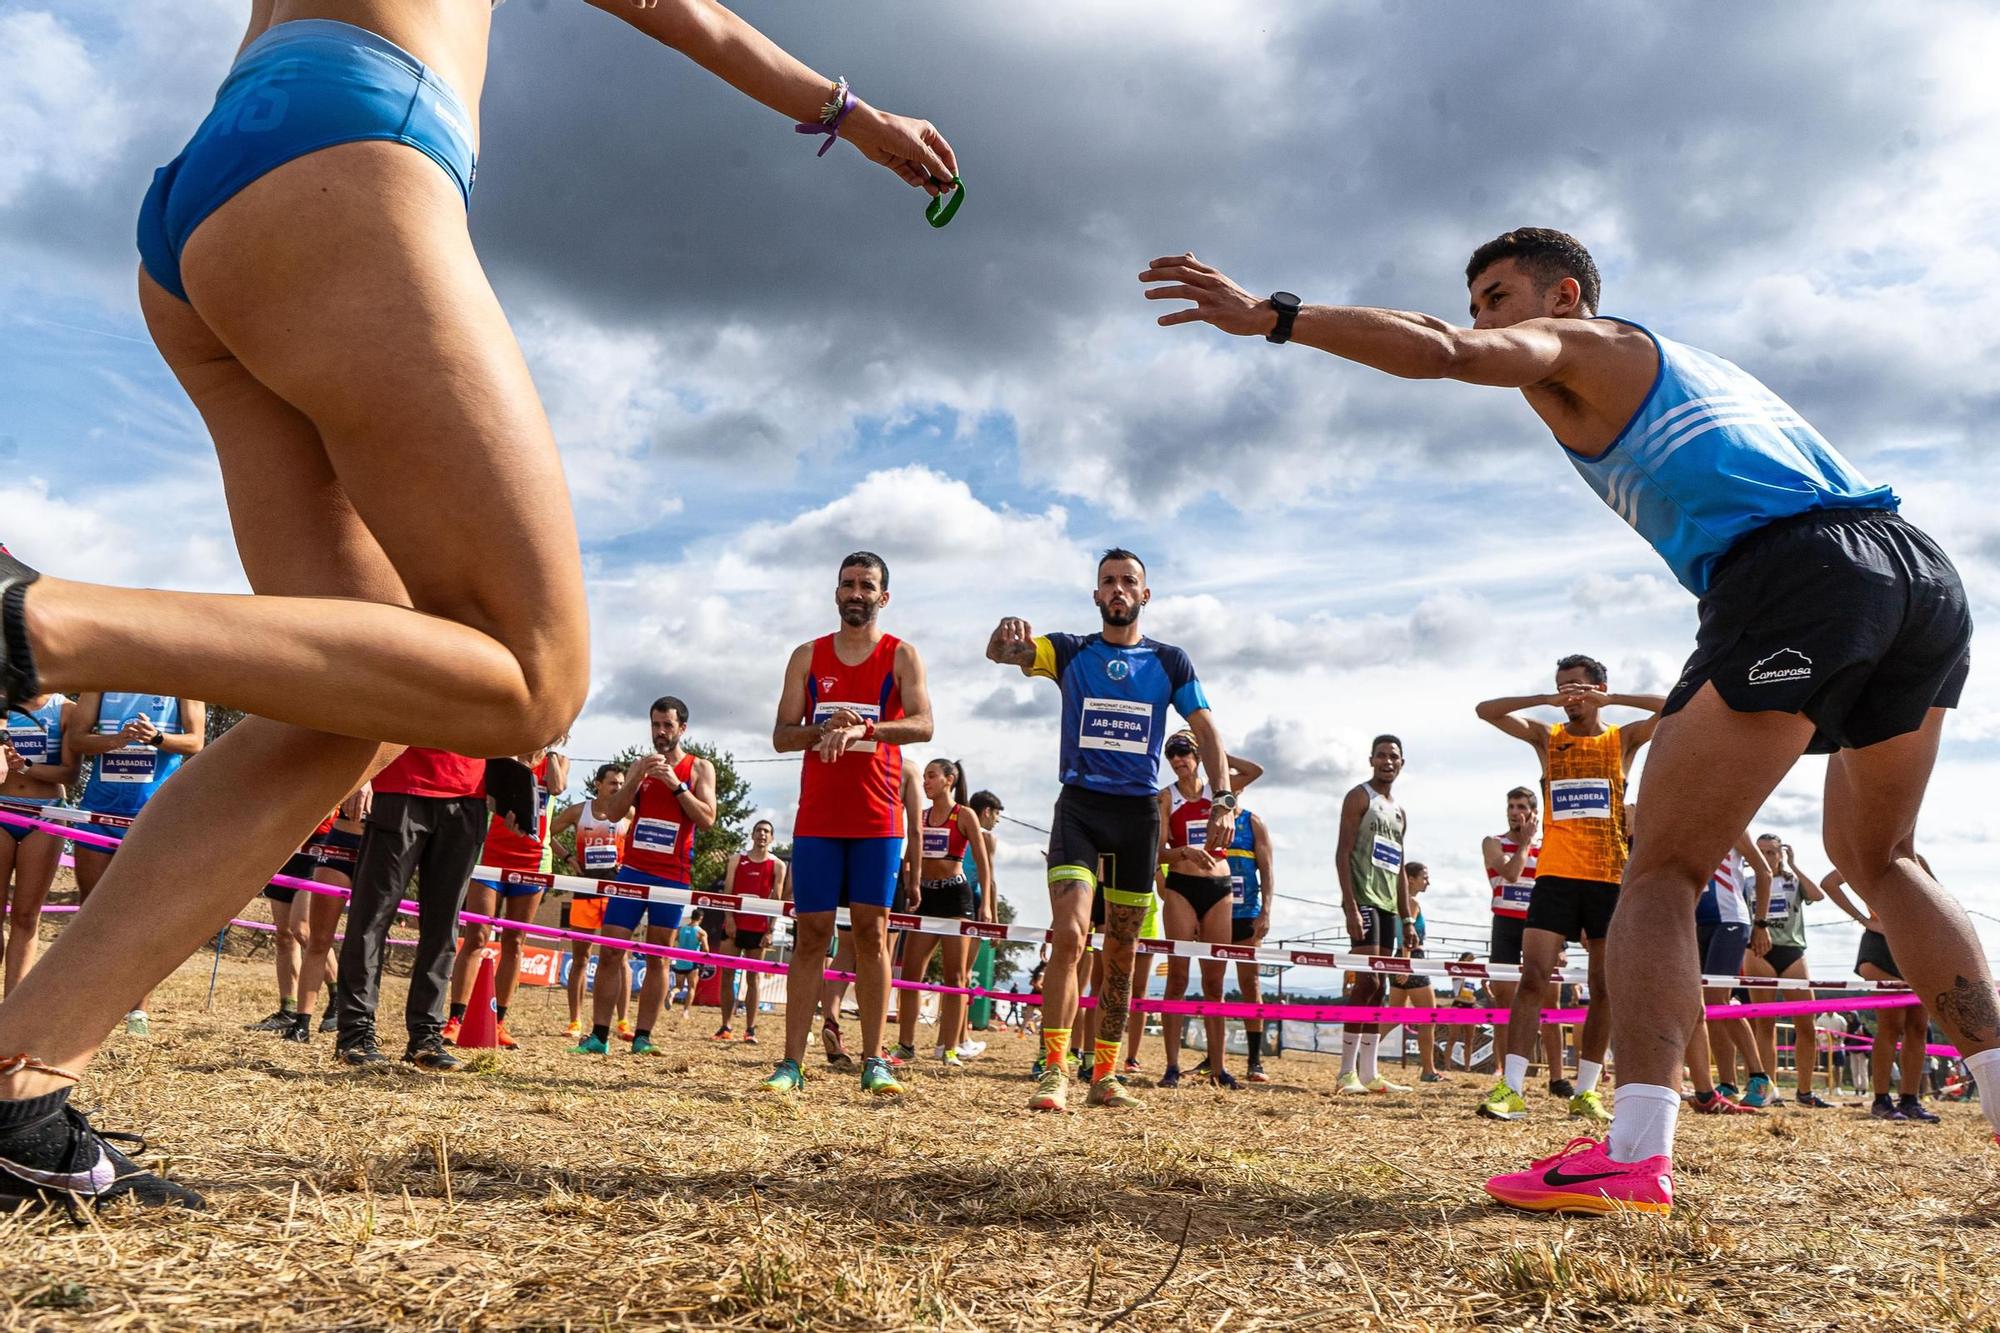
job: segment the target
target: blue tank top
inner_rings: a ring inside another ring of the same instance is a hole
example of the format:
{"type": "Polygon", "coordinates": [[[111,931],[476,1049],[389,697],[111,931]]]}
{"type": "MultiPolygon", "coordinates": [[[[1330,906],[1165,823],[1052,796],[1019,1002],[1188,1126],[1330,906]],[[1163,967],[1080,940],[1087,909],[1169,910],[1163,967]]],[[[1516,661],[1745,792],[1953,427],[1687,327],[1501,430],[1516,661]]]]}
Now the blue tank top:
{"type": "Polygon", "coordinates": [[[62,735],[61,711],[68,700],[57,694],[47,704],[26,714],[9,713],[6,720],[8,741],[23,760],[31,764],[56,764],[61,762],[62,735]]]}
{"type": "Polygon", "coordinates": [[[1262,913],[1261,885],[1254,847],[1254,835],[1251,812],[1246,809],[1239,809],[1230,846],[1226,853],[1231,879],[1232,919],[1254,919],[1262,913]]]}
{"type": "MultiPolygon", "coordinates": [[[[96,756],[78,804],[86,811],[134,817],[184,761],[184,755],[162,755],[153,745],[131,746],[96,756]]],[[[108,735],[121,731],[128,722],[143,715],[166,733],[179,733],[183,728],[177,697],[109,692],[102,694],[95,734],[108,735]]]]}
{"type": "Polygon", "coordinates": [[[1706,594],[1719,560],[1740,538],[1773,522],[1818,510],[1897,509],[1900,501],[1891,488],[1873,486],[1799,415],[1760,382],[1727,360],[1659,336],[1632,321],[1616,320],[1647,333],[1658,350],[1660,364],[1651,391],[1613,444],[1594,460],[1564,448],[1575,468],[1601,499],[1653,546],[1683,585],[1698,596],[1706,594]]]}

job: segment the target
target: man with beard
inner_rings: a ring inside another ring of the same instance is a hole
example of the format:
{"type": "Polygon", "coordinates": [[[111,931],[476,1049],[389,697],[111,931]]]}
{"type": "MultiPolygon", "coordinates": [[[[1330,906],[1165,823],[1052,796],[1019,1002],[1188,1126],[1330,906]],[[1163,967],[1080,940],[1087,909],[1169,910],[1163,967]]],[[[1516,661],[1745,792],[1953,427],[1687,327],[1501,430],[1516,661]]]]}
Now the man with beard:
{"type": "MultiPolygon", "coordinates": [[[[1478,717],[1535,749],[1541,766],[1547,816],[1522,935],[1522,977],[1510,1003],[1501,1077],[1476,1110],[1486,1118],[1512,1121],[1528,1114],[1521,1092],[1544,1010],[1555,1000],[1549,977],[1566,942],[1583,941],[1588,957],[1590,1005],[1579,1039],[1578,1079],[1567,1098],[1570,1115],[1604,1125],[1610,1120],[1597,1089],[1608,1045],[1611,999],[1605,946],[1627,857],[1625,786],[1633,759],[1654,733],[1664,697],[1609,694],[1606,666],[1581,654],[1564,657],[1556,665],[1554,694],[1493,699],[1477,705],[1478,717]],[[1606,725],[1598,716],[1606,705],[1642,709],[1650,715],[1630,725],[1606,725]],[[1566,720],[1553,725],[1515,714],[1544,705],[1562,708],[1566,720]]],[[[1552,1095],[1559,1095],[1560,1067],[1550,1068],[1552,1095]]]]}
{"type": "Polygon", "coordinates": [[[861,1084],[865,1092],[897,1096],[904,1091],[882,1049],[890,973],[886,917],[895,902],[907,828],[902,746],[930,740],[933,726],[923,664],[915,646],[882,632],[876,618],[890,598],[887,564],[873,552],[859,551],[840,564],[835,598],[841,629],[795,649],[786,668],[772,741],[778,753],[806,751],[790,861],[796,914],[795,945],[788,971],[785,1056],[761,1087],[787,1095],[803,1087],[802,1062],[815,1013],[809,998],[818,994],[839,907],[849,908],[862,1042],[861,1084]]]}
{"type": "Polygon", "coordinates": [[[1099,995],[1089,1105],[1121,1108],[1140,1105],[1114,1076],[1128,1016],[1136,942],[1151,898],[1159,838],[1157,791],[1168,707],[1179,712],[1197,739],[1211,795],[1204,846],[1221,853],[1231,844],[1237,807],[1223,745],[1191,661],[1183,650],[1144,637],[1137,622],[1150,596],[1143,562],[1129,550],[1112,547],[1099,560],[1094,597],[1103,625],[1098,635],[1035,634],[1025,619],[1003,618],[989,638],[988,659],[1055,681],[1062,693],[1061,784],[1048,854],[1053,943],[1043,990],[1044,1064],[1030,1110],[1067,1109],[1066,1050],[1078,1007],[1077,967],[1095,919],[1105,930],[1105,980],[1099,995]]]}

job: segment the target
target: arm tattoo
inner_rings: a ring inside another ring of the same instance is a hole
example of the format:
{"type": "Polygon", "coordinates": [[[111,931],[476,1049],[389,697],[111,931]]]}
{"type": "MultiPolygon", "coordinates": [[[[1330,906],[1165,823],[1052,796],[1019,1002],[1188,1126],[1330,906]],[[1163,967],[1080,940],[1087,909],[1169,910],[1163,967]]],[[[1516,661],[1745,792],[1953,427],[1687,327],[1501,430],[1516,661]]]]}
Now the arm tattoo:
{"type": "Polygon", "coordinates": [[[1106,915],[1105,983],[1098,1000],[1098,1041],[1122,1041],[1129,1013],[1132,976],[1136,960],[1134,949],[1143,917],[1140,908],[1108,904],[1106,915]]]}
{"type": "Polygon", "coordinates": [[[1957,975],[1951,988],[1937,994],[1931,1006],[1946,1033],[1959,1042],[1991,1042],[2000,1038],[2000,1004],[1996,1004],[1995,992],[1990,984],[1957,975]]]}

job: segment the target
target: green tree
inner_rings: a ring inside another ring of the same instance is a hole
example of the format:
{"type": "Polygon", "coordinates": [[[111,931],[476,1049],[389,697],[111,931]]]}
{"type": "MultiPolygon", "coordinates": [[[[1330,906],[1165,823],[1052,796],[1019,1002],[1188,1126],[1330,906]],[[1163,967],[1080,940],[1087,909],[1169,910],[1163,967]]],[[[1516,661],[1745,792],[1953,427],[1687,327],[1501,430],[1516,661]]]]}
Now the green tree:
{"type": "Polygon", "coordinates": [[[223,705],[211,703],[207,705],[204,744],[212,744],[246,716],[243,711],[223,705]]]}

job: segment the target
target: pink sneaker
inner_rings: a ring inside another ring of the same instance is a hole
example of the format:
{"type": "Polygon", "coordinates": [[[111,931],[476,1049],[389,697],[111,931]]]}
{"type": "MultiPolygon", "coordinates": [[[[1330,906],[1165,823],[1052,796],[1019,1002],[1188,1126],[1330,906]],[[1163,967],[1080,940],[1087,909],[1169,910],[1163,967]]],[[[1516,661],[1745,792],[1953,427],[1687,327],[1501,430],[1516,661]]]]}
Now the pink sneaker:
{"type": "Polygon", "coordinates": [[[1611,1160],[1606,1142],[1576,1137],[1555,1155],[1534,1162],[1526,1172],[1492,1177],[1484,1189],[1498,1201],[1512,1207],[1534,1211],[1613,1213],[1625,1210],[1670,1213],[1673,1200],[1672,1159],[1659,1155],[1631,1165],[1611,1160]]]}

